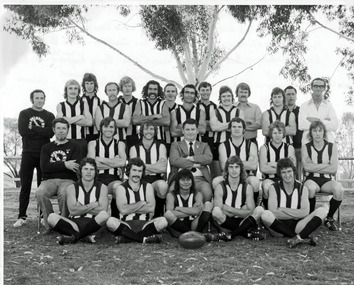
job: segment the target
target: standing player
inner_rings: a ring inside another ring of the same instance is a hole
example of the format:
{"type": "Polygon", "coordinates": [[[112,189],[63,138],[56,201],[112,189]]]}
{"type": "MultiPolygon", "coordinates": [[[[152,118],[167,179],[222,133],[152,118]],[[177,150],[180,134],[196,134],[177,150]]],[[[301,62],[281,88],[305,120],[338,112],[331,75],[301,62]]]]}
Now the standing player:
{"type": "Polygon", "coordinates": [[[285,105],[285,101],[286,101],[284,92],[281,88],[275,87],[272,91],[270,100],[271,104],[271,108],[265,111],[262,115],[262,133],[266,138],[266,142],[268,142],[272,139],[269,135],[269,125],[276,121],[279,121],[285,124],[285,141],[290,144],[293,144],[292,136],[296,134],[296,127],[295,116],[292,112],[287,109],[285,105]]]}
{"type": "MultiPolygon", "coordinates": [[[[83,77],[82,84],[83,95],[81,99],[87,103],[89,110],[94,122],[95,119],[94,119],[96,108],[101,104],[101,100],[97,95],[98,88],[98,84],[97,79],[95,75],[91,73],[85,73],[83,77]]],[[[98,130],[94,124],[93,125],[89,127],[85,127],[86,129],[86,138],[87,142],[99,138],[98,130]]]]}
{"type": "Polygon", "coordinates": [[[163,92],[162,88],[158,82],[153,80],[151,80],[143,87],[142,94],[143,99],[139,100],[136,107],[135,111],[133,115],[133,125],[140,125],[145,122],[152,121],[158,127],[157,138],[159,140],[165,141],[164,134],[164,126],[169,126],[170,122],[170,115],[168,111],[168,107],[163,100],[163,92]]]}
{"type": "MultiPolygon", "coordinates": [[[[58,238],[58,243],[62,245],[66,243],[75,243],[79,240],[84,238],[99,230],[106,222],[109,216],[107,212],[108,206],[108,198],[107,187],[101,183],[97,181],[97,166],[93,158],[85,158],[80,162],[79,171],[79,180],[67,188],[67,204],[70,215],[70,218],[63,217],[55,213],[51,213],[48,217],[48,223],[54,230],[64,235],[59,237],[58,238]]],[[[94,236],[92,236],[89,242],[94,243],[94,236]]]]}
{"type": "Polygon", "coordinates": [[[57,105],[57,118],[63,118],[69,123],[70,127],[69,132],[67,136],[68,139],[74,139],[79,144],[81,151],[82,157],[85,157],[87,153],[87,145],[85,127],[92,126],[93,122],[92,117],[89,111],[89,107],[86,101],[80,100],[80,87],[79,83],[75,80],[70,80],[66,82],[64,90],[64,96],[65,100],[57,105]]]}
{"type": "Polygon", "coordinates": [[[301,160],[301,144],[303,131],[299,130],[299,106],[296,105],[297,95],[297,89],[291,86],[287,86],[284,90],[286,101],[286,105],[289,110],[289,111],[293,112],[295,116],[296,126],[296,133],[293,137],[293,146],[295,150],[296,161],[297,169],[297,180],[301,180],[302,176],[302,172],[303,170],[301,160]]]}
{"type": "Polygon", "coordinates": [[[214,142],[213,157],[213,161],[211,165],[211,169],[213,177],[220,176],[222,173],[219,163],[219,156],[218,149],[220,144],[229,139],[231,134],[228,130],[231,119],[237,117],[244,119],[243,111],[233,105],[234,101],[234,97],[231,89],[227,86],[221,86],[219,92],[219,105],[217,109],[211,111],[210,120],[210,124],[211,128],[214,132],[214,142]]]}
{"type": "Polygon", "coordinates": [[[178,106],[175,110],[172,111],[171,116],[171,123],[170,128],[172,137],[174,137],[174,142],[181,141],[183,135],[182,128],[183,123],[189,118],[193,119],[197,122],[198,126],[198,131],[201,136],[205,133],[206,129],[205,113],[195,105],[198,99],[198,94],[197,90],[193,84],[188,84],[182,88],[180,96],[183,104],[178,106]]]}
{"type": "Polygon", "coordinates": [[[211,128],[210,125],[210,117],[211,111],[216,109],[218,107],[217,106],[214,102],[210,101],[210,96],[212,91],[212,87],[210,83],[206,82],[201,82],[198,86],[198,91],[200,96],[200,100],[198,101],[197,106],[202,109],[205,113],[206,127],[206,131],[204,135],[202,137],[202,141],[208,143],[209,146],[211,150],[213,150],[214,138],[214,133],[211,128]]]}
{"type": "Polygon", "coordinates": [[[32,183],[34,169],[36,169],[37,175],[37,186],[40,185],[42,178],[42,173],[40,167],[40,155],[41,147],[50,141],[50,139],[53,135],[52,122],[54,119],[54,115],[50,112],[44,109],[43,108],[46,96],[42,90],[36,89],[30,93],[30,100],[32,104],[32,107],[21,111],[18,120],[18,126],[19,132],[22,138],[22,147],[23,147],[20,170],[21,188],[19,199],[19,213],[17,221],[14,223],[14,227],[20,227],[26,223],[27,214],[26,212],[28,207],[32,183]]]}
{"type": "Polygon", "coordinates": [[[137,126],[134,125],[132,119],[138,100],[135,96],[131,94],[136,91],[136,87],[135,83],[133,79],[127,76],[126,76],[121,79],[119,83],[119,87],[123,94],[123,95],[119,96],[118,98],[119,102],[123,103],[129,106],[131,110],[131,119],[129,127],[128,127],[126,139],[127,150],[128,152],[129,148],[137,143],[139,139],[138,135],[137,126]]]}
{"type": "Polygon", "coordinates": [[[314,246],[317,245],[318,239],[317,237],[310,236],[310,234],[318,228],[322,223],[326,215],[326,210],[322,207],[309,214],[309,210],[308,189],[295,179],[296,168],[293,162],[288,158],[283,158],[278,161],[277,166],[277,170],[278,176],[282,178],[277,182],[271,185],[269,191],[269,210],[264,211],[261,218],[264,224],[270,231],[273,236],[281,236],[290,237],[288,244],[292,249],[301,243],[308,243],[314,246]]]}
{"type": "MultiPolygon", "coordinates": [[[[177,107],[176,99],[178,91],[177,87],[173,84],[172,83],[168,83],[164,88],[165,102],[168,108],[169,113],[171,114],[173,110],[177,107]]],[[[167,156],[169,156],[170,149],[172,141],[173,141],[172,138],[170,130],[170,124],[169,126],[165,126],[164,130],[165,132],[165,139],[167,152],[167,156]]]]}
{"type": "Polygon", "coordinates": [[[203,194],[203,202],[210,201],[212,197],[211,178],[210,172],[208,166],[212,160],[212,153],[207,143],[204,143],[197,140],[198,130],[198,123],[193,119],[189,118],[183,123],[182,127],[183,127],[182,131],[184,138],[182,141],[173,142],[171,148],[170,156],[171,170],[168,180],[171,190],[173,187],[173,183],[178,172],[182,167],[192,171],[197,191],[203,194]]]}
{"type": "Polygon", "coordinates": [[[131,147],[129,151],[129,158],[139,157],[144,163],[146,168],[144,177],[142,179],[143,182],[150,183],[154,189],[156,204],[154,217],[163,216],[168,186],[164,178],[167,170],[167,154],[165,145],[156,139],[157,131],[157,127],[151,122],[146,122],[141,125],[140,134],[141,139],[136,145],[131,147]]]}
{"type": "Polygon", "coordinates": [[[132,240],[141,243],[160,243],[162,240],[162,236],[158,234],[164,230],[168,225],[167,220],[163,217],[152,219],[155,209],[155,203],[154,192],[151,184],[141,181],[145,171],[145,164],[141,159],[136,157],[129,160],[126,170],[128,178],[125,182],[118,186],[115,190],[114,195],[116,199],[118,209],[120,213],[119,217],[110,217],[107,222],[107,229],[117,236],[116,243],[121,243],[128,240],[132,240]]]}
{"type": "Polygon", "coordinates": [[[176,176],[174,188],[172,191],[167,194],[166,212],[164,216],[167,220],[172,231],[177,238],[182,233],[193,230],[194,231],[202,232],[207,223],[210,219],[213,206],[212,202],[206,202],[203,206],[203,197],[201,193],[196,191],[195,184],[192,172],[187,169],[181,169],[176,176]]]}
{"type": "Polygon", "coordinates": [[[257,105],[249,102],[248,99],[251,94],[250,86],[245,83],[241,83],[236,86],[235,94],[239,101],[235,103],[235,106],[242,110],[244,114],[244,120],[246,124],[246,128],[244,134],[245,139],[251,140],[256,144],[258,149],[257,137],[257,133],[258,129],[261,129],[262,125],[262,113],[260,107],[257,105]]]}
{"type": "Polygon", "coordinates": [[[264,179],[262,183],[263,197],[263,204],[266,210],[268,207],[268,199],[269,187],[275,182],[281,180],[277,173],[277,162],[279,159],[288,157],[292,160],[295,165],[296,159],[294,149],[291,145],[283,141],[286,132],[284,123],[278,121],[274,121],[269,127],[269,136],[272,140],[261,146],[259,156],[259,162],[260,170],[264,179]]]}
{"type": "Polygon", "coordinates": [[[332,176],[337,172],[338,166],[338,154],[336,145],[327,141],[325,138],[327,137],[327,131],[325,125],[322,121],[315,121],[311,123],[309,130],[309,142],[302,146],[302,160],[306,176],[305,185],[308,189],[310,206],[310,212],[314,211],[316,202],[315,193],[320,192],[328,193],[333,195],[332,200],[331,198],[328,214],[324,223],[331,231],[337,231],[338,228],[334,221],[333,216],[339,207],[343,199],[343,188],[339,182],[332,180],[332,176]]]}
{"type": "Polygon", "coordinates": [[[95,124],[98,129],[103,118],[110,117],[114,118],[116,122],[117,128],[117,133],[115,139],[124,141],[126,139],[127,131],[131,121],[131,112],[130,107],[123,103],[120,103],[118,99],[119,88],[117,83],[113,82],[108,82],[105,87],[105,92],[108,97],[108,102],[104,101],[96,110],[95,120],[95,124]]]}
{"type": "Polygon", "coordinates": [[[224,240],[230,240],[239,235],[254,239],[261,237],[255,232],[251,234],[249,230],[256,227],[263,211],[262,207],[255,208],[255,206],[252,187],[245,181],[246,176],[243,164],[239,157],[235,156],[230,156],[225,164],[225,167],[223,172],[224,180],[216,186],[214,197],[214,207],[212,213],[213,218],[221,228],[231,231],[232,232],[224,236],[224,240]]]}
{"type": "Polygon", "coordinates": [[[76,173],[79,167],[78,162],[82,159],[81,152],[78,145],[72,140],[68,140],[67,136],[69,131],[69,123],[63,118],[55,118],[52,123],[53,129],[55,136],[55,140],[44,145],[41,150],[40,163],[43,176],[43,180],[36,192],[36,198],[39,206],[43,213],[43,220],[45,228],[44,234],[49,234],[51,231],[48,224],[47,219],[50,213],[53,213],[53,209],[50,198],[56,195],[58,196],[59,209],[62,216],[67,218],[68,212],[66,201],[66,188],[75,181],[77,180],[76,173]]]}
{"type": "MultiPolygon", "coordinates": [[[[247,176],[246,180],[252,187],[254,195],[254,200],[256,204],[258,202],[259,190],[260,183],[259,179],[255,176],[257,171],[258,163],[258,152],[257,145],[253,141],[245,139],[244,136],[246,125],[244,121],[240,118],[235,117],[231,120],[229,124],[229,129],[231,132],[231,138],[219,145],[219,157],[220,167],[223,171],[228,158],[234,155],[238,156],[242,160],[247,176]]],[[[215,188],[216,182],[214,178],[213,184],[214,184],[213,188],[215,188]]]]}

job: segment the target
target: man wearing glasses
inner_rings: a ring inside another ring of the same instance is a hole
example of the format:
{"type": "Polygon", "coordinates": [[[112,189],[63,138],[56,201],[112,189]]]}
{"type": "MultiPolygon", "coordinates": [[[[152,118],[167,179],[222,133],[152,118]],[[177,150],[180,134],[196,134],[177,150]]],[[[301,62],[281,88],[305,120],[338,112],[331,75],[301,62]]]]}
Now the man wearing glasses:
{"type": "Polygon", "coordinates": [[[326,139],[330,142],[334,143],[334,132],[339,128],[339,122],[334,109],[331,103],[323,98],[323,94],[325,93],[326,89],[326,81],[321,78],[315,78],[311,83],[312,99],[302,104],[300,108],[299,115],[299,129],[304,131],[302,138],[302,145],[307,144],[305,143],[309,142],[308,136],[309,128],[312,122],[320,120],[325,124],[327,131],[327,137],[326,139]]]}

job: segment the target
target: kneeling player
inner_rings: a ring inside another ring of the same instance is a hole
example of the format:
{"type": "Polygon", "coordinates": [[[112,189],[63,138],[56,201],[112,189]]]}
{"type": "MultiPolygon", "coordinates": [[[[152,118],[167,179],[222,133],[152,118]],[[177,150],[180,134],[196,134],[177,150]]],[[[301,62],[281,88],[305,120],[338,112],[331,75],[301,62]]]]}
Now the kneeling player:
{"type": "Polygon", "coordinates": [[[116,243],[120,243],[130,241],[134,241],[142,243],[160,243],[162,240],[162,236],[158,234],[164,230],[167,226],[167,220],[163,217],[152,219],[155,209],[155,201],[154,192],[151,184],[142,181],[145,171],[145,164],[140,158],[136,157],[129,160],[126,169],[126,173],[129,178],[114,190],[114,195],[119,213],[119,217],[110,217],[107,221],[107,229],[117,236],[116,243]]]}
{"type": "Polygon", "coordinates": [[[213,219],[215,220],[220,227],[232,232],[226,235],[226,240],[230,240],[238,235],[256,239],[258,238],[263,239],[259,236],[259,232],[249,232],[250,229],[256,228],[260,219],[261,215],[264,210],[262,207],[255,208],[255,204],[253,196],[253,190],[251,186],[245,182],[246,175],[243,164],[240,158],[236,156],[232,156],[225,162],[225,167],[223,172],[224,180],[217,185],[214,194],[214,208],[212,212],[213,219]]]}
{"type": "Polygon", "coordinates": [[[183,169],[177,173],[175,182],[174,190],[173,190],[167,194],[166,212],[164,216],[167,220],[172,230],[171,234],[177,237],[182,233],[193,230],[194,231],[202,232],[205,226],[210,219],[213,206],[211,202],[206,202],[203,206],[203,195],[195,190],[195,184],[193,175],[191,171],[187,169],[183,169]]]}
{"type": "MultiPolygon", "coordinates": [[[[108,196],[107,187],[100,182],[97,181],[97,166],[95,160],[91,158],[86,158],[81,161],[79,169],[79,173],[81,177],[79,181],[67,187],[67,204],[70,214],[70,219],[66,218],[55,213],[51,213],[48,217],[48,224],[56,231],[65,235],[58,237],[58,243],[62,245],[65,243],[74,243],[86,237],[99,230],[106,222],[109,216],[107,212],[108,204],[108,196]]],[[[94,242],[94,236],[90,236],[88,241],[92,243],[94,242]]]]}
{"type": "Polygon", "coordinates": [[[277,172],[281,179],[277,182],[271,185],[269,189],[269,195],[268,206],[269,210],[265,210],[262,215],[262,220],[264,224],[270,231],[273,236],[282,236],[291,237],[288,241],[289,246],[293,248],[300,243],[307,243],[316,246],[318,239],[309,235],[321,225],[327,214],[327,211],[322,207],[318,208],[310,214],[309,213],[308,189],[299,182],[295,180],[296,168],[293,163],[289,158],[285,158],[278,161],[277,166],[277,172]]]}

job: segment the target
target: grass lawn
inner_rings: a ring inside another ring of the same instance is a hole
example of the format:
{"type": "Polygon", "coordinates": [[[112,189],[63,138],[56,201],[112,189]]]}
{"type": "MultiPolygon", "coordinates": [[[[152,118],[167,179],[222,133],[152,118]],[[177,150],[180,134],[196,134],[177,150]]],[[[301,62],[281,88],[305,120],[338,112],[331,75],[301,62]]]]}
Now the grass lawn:
{"type": "Polygon", "coordinates": [[[145,245],[133,243],[116,245],[113,236],[108,231],[94,244],[87,244],[80,242],[74,245],[59,246],[56,242],[56,234],[45,236],[36,234],[36,203],[32,192],[28,214],[29,218],[25,226],[16,229],[12,226],[17,218],[19,189],[4,189],[4,284],[171,284],[354,284],[354,219],[353,215],[354,205],[354,192],[346,192],[345,202],[342,208],[342,232],[330,232],[322,226],[316,233],[321,243],[316,247],[301,245],[294,249],[287,248],[285,238],[269,238],[263,241],[253,241],[239,238],[227,243],[216,242],[208,243],[198,250],[189,250],[181,248],[176,239],[164,232],[162,243],[145,245]]]}

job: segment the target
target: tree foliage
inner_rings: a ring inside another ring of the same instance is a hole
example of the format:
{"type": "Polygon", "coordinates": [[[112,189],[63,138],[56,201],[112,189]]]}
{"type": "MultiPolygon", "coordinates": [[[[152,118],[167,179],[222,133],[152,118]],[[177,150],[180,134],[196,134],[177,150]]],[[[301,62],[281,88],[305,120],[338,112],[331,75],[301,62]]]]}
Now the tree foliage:
{"type": "MultiPolygon", "coordinates": [[[[154,42],[157,49],[170,51],[175,59],[182,83],[197,83],[208,78],[212,73],[218,70],[223,62],[241,45],[248,34],[251,25],[257,24],[257,32],[260,37],[270,37],[268,52],[272,54],[281,53],[286,59],[280,73],[284,77],[298,82],[301,90],[306,93],[309,89],[309,83],[311,79],[306,61],[307,45],[309,34],[318,28],[326,29],[330,33],[335,33],[340,39],[345,39],[347,46],[338,47],[336,51],[342,58],[339,66],[347,70],[348,78],[354,83],[354,7],[341,5],[337,6],[325,5],[321,6],[291,5],[230,6],[182,5],[148,5],[138,7],[142,27],[149,39],[154,42]],[[228,50],[222,49],[219,44],[216,26],[221,11],[228,11],[234,18],[237,23],[245,28],[244,34],[235,36],[235,45],[228,50]],[[323,15],[331,22],[336,23],[339,29],[335,30],[322,24],[316,17],[323,15]]],[[[166,82],[170,80],[146,68],[116,47],[94,35],[86,27],[86,13],[92,6],[62,5],[24,5],[4,5],[7,9],[13,12],[7,20],[4,29],[9,32],[14,33],[31,43],[34,51],[40,56],[45,55],[49,52],[49,47],[45,42],[45,34],[54,30],[66,30],[69,41],[77,40],[83,42],[85,36],[89,36],[114,50],[151,76],[166,82]]],[[[127,6],[114,6],[121,15],[126,16],[131,13],[131,8],[127,6]]],[[[354,91],[352,86],[348,91],[347,102],[351,103],[354,91]]],[[[331,93],[328,89],[326,97],[331,93]]]]}
{"type": "Polygon", "coordinates": [[[22,146],[21,137],[18,131],[18,126],[17,119],[9,118],[4,118],[4,128],[3,145],[4,163],[10,171],[13,178],[19,177],[20,161],[19,159],[13,158],[14,157],[21,155],[22,150],[22,146]]]}
{"type": "MultiPolygon", "coordinates": [[[[338,156],[341,158],[354,158],[354,113],[348,112],[344,112],[341,119],[341,124],[336,134],[336,141],[338,149],[338,156]]],[[[340,160],[339,165],[343,174],[342,178],[347,179],[354,179],[354,160],[340,160]]]]}

